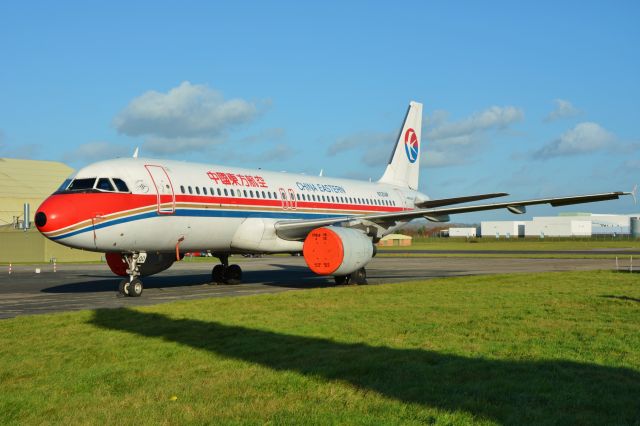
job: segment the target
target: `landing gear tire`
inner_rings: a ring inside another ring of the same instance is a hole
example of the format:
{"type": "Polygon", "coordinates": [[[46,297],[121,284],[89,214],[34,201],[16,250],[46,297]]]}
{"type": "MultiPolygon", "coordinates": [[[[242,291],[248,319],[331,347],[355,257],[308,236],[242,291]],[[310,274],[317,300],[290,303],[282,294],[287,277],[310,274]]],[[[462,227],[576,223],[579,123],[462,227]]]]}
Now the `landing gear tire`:
{"type": "Polygon", "coordinates": [[[349,278],[348,274],[347,276],[342,275],[344,276],[335,276],[334,279],[336,284],[339,285],[345,285],[349,283],[349,278]]]}
{"type": "Polygon", "coordinates": [[[365,268],[362,268],[350,274],[350,278],[349,281],[354,284],[359,285],[364,285],[368,284],[366,277],[366,272],[365,268]]]}
{"type": "Polygon", "coordinates": [[[223,265],[220,264],[215,266],[214,267],[212,271],[212,284],[216,285],[220,285],[225,283],[225,279],[224,275],[225,269],[223,265]]]}
{"type": "Polygon", "coordinates": [[[239,284],[242,279],[242,271],[239,265],[233,264],[234,265],[229,265],[225,272],[224,276],[226,284],[239,284]]]}
{"type": "Polygon", "coordinates": [[[128,286],[128,295],[131,297],[140,297],[143,291],[143,286],[142,281],[136,278],[131,281],[128,286]]]}
{"type": "Polygon", "coordinates": [[[129,294],[129,286],[130,284],[129,279],[123,279],[119,284],[118,291],[119,289],[119,294],[123,295],[124,296],[128,296],[129,294]]]}

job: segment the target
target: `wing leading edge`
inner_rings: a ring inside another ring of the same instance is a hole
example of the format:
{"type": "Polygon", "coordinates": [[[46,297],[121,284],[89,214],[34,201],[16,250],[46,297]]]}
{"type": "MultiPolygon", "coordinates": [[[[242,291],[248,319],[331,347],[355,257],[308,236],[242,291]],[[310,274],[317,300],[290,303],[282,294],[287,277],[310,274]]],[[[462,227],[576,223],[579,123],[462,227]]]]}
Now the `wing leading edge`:
{"type": "Polygon", "coordinates": [[[513,201],[478,205],[437,208],[421,208],[396,212],[332,218],[313,220],[280,221],[275,224],[276,232],[279,237],[288,240],[302,240],[312,230],[318,227],[332,225],[338,225],[346,227],[361,227],[365,225],[392,226],[397,222],[408,221],[422,216],[429,219],[446,217],[451,214],[500,209],[505,208],[515,214],[521,214],[526,213],[526,206],[531,205],[549,204],[553,207],[593,202],[619,199],[620,196],[633,195],[633,192],[617,192],[561,197],[546,198],[518,201],[513,201]]]}

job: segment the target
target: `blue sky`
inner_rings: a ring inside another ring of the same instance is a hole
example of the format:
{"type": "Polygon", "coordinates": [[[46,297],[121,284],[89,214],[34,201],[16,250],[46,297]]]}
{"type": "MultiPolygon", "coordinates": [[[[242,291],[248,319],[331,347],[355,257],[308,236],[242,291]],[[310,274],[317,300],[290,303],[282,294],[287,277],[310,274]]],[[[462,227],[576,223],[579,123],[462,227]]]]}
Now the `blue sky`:
{"type": "MultiPolygon", "coordinates": [[[[64,161],[76,168],[99,159],[127,155],[140,145],[141,155],[316,174],[323,168],[326,175],[376,179],[381,175],[409,100],[424,102],[421,190],[435,198],[496,191],[510,192],[513,199],[631,189],[640,179],[640,3],[636,2],[372,2],[162,2],[10,2],[0,4],[0,156],[64,161]]],[[[559,209],[532,207],[527,217],[569,211],[632,213],[640,209],[628,200],[559,209]]],[[[497,212],[455,217],[461,221],[515,217],[507,213],[497,212]]]]}

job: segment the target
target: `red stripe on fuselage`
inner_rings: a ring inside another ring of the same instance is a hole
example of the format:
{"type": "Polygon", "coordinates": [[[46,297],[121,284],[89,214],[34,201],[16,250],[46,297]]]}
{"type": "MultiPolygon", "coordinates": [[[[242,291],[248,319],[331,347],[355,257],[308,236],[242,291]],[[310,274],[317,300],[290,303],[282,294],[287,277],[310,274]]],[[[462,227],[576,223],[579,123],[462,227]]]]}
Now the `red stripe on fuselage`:
{"type": "MultiPolygon", "coordinates": [[[[42,232],[52,232],[88,220],[130,210],[153,206],[157,206],[157,195],[112,193],[68,193],[66,194],[54,194],[47,198],[37,210],[47,215],[47,223],[38,229],[42,232]]],[[[283,201],[265,199],[186,195],[176,195],[176,203],[218,204],[231,205],[239,207],[251,207],[282,208],[283,201]]],[[[379,206],[300,201],[295,202],[287,200],[287,208],[291,202],[299,209],[316,209],[320,212],[333,212],[344,214],[344,210],[353,210],[360,214],[368,212],[373,213],[401,211],[406,210],[399,207],[379,206]]],[[[288,207],[285,211],[292,212],[288,207]]]]}

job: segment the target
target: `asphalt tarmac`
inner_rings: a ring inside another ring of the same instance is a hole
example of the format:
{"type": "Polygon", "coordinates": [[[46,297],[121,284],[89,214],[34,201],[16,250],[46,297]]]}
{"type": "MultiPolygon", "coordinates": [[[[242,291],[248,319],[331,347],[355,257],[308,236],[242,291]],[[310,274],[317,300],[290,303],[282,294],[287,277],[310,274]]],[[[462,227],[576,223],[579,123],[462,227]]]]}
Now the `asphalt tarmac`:
{"type": "MultiPolygon", "coordinates": [[[[238,285],[210,285],[210,272],[214,263],[185,261],[174,264],[169,270],[143,279],[145,290],[140,298],[123,297],[116,291],[120,278],[113,275],[106,265],[83,265],[59,264],[55,273],[52,265],[26,266],[14,266],[11,275],[5,266],[0,272],[0,318],[9,318],[14,316],[89,309],[125,307],[156,304],[165,302],[213,297],[240,296],[334,286],[332,278],[317,276],[310,272],[301,257],[267,257],[236,260],[243,268],[243,283],[238,285]],[[34,271],[40,267],[40,274],[34,271]]],[[[610,269],[615,269],[615,259],[568,259],[470,258],[374,258],[367,268],[368,280],[371,285],[441,277],[505,273],[610,269]]]]}

